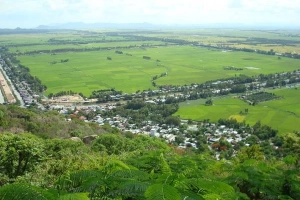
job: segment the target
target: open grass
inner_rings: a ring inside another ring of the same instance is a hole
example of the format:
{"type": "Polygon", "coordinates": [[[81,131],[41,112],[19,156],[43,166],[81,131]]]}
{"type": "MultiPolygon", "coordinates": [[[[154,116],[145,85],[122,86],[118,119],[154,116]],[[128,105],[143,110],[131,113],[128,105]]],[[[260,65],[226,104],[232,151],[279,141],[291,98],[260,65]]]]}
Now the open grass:
{"type": "Polygon", "coordinates": [[[124,54],[120,55],[115,53],[115,50],[111,50],[94,52],[63,53],[54,55],[46,54],[41,54],[16,57],[22,64],[30,68],[32,75],[39,77],[48,88],[47,93],[53,92],[54,93],[63,90],[71,90],[88,95],[94,90],[113,88],[127,92],[132,92],[145,89],[152,88],[151,81],[152,77],[167,72],[167,76],[156,80],[157,84],[162,85],[168,84],[175,85],[181,85],[195,83],[202,83],[206,81],[237,76],[241,73],[251,76],[261,74],[265,74],[286,71],[291,71],[299,68],[299,61],[295,59],[283,58],[279,60],[276,56],[269,56],[252,53],[238,52],[225,52],[196,47],[186,46],[167,46],[169,47],[147,48],[123,49],[124,54]],[[223,69],[224,66],[233,66],[245,69],[238,72],[223,69]],[[69,59],[70,62],[64,63],[50,64],[54,61],[58,62],[62,59],[69,59]],[[152,60],[145,60],[142,56],[150,56],[152,60]],[[112,58],[112,62],[106,59],[108,56],[112,58]],[[247,69],[247,67],[254,67],[259,69],[247,69]],[[125,54],[131,54],[131,57],[125,54]]]}
{"type": "Polygon", "coordinates": [[[165,44],[165,42],[155,41],[136,41],[116,42],[106,42],[104,41],[100,43],[76,44],[54,45],[45,44],[41,45],[26,46],[10,47],[9,50],[12,53],[23,53],[35,51],[49,50],[70,49],[87,49],[100,48],[98,47],[105,48],[114,48],[121,47],[136,46],[140,46],[145,45],[143,46],[152,45],[161,45],[165,44]]]}
{"type": "Polygon", "coordinates": [[[221,118],[235,118],[239,121],[245,120],[247,124],[253,125],[259,120],[264,124],[268,125],[280,131],[280,134],[282,134],[295,131],[295,130],[300,131],[300,89],[282,89],[280,90],[273,90],[271,91],[277,95],[282,96],[285,98],[277,100],[260,103],[255,106],[250,106],[246,103],[236,98],[231,97],[227,97],[223,98],[219,97],[214,99],[214,106],[204,106],[204,100],[200,100],[184,102],[180,104],[180,108],[178,112],[173,115],[179,115],[181,118],[186,119],[198,120],[209,119],[212,121],[216,121],[221,118]],[[249,111],[247,115],[240,115],[240,111],[244,111],[247,107],[249,111]]]}
{"type": "Polygon", "coordinates": [[[88,52],[76,53],[66,53],[53,55],[43,54],[28,56],[22,56],[18,57],[24,65],[29,67],[32,75],[39,77],[48,88],[47,93],[55,93],[60,91],[71,90],[82,93],[88,96],[95,90],[113,88],[127,92],[134,92],[137,90],[152,88],[151,81],[152,77],[165,71],[164,69],[156,65],[156,63],[151,61],[146,61],[141,57],[128,56],[124,54],[120,55],[111,50],[111,51],[88,52]],[[69,62],[63,63],[59,62],[63,59],[69,59],[69,62]],[[50,63],[57,60],[58,64],[52,64],[50,63]],[[107,57],[111,57],[113,60],[107,60],[107,57]]]}
{"type": "Polygon", "coordinates": [[[268,51],[272,48],[275,52],[282,53],[288,52],[291,53],[300,53],[300,30],[259,30],[225,29],[198,29],[182,30],[178,30],[172,30],[172,32],[165,32],[153,34],[152,36],[169,38],[176,39],[181,39],[189,41],[195,41],[201,43],[201,44],[222,45],[239,48],[245,48],[263,50],[268,51]],[[256,41],[258,39],[272,40],[275,42],[269,43],[263,43],[256,41]],[[246,40],[252,40],[249,42],[246,40]],[[294,41],[292,43],[289,41],[294,41]]]}
{"type": "Polygon", "coordinates": [[[107,36],[100,32],[96,35],[92,33],[86,32],[74,31],[70,31],[64,30],[66,31],[59,30],[61,31],[50,31],[43,33],[38,33],[16,34],[6,34],[0,35],[0,45],[10,45],[19,46],[33,44],[41,44],[48,45],[52,43],[50,42],[49,44],[49,39],[54,39],[57,41],[85,42],[88,43],[88,42],[92,42],[96,40],[102,40],[106,41],[113,40],[117,41],[118,40],[125,40],[127,39],[122,36],[107,36]]]}

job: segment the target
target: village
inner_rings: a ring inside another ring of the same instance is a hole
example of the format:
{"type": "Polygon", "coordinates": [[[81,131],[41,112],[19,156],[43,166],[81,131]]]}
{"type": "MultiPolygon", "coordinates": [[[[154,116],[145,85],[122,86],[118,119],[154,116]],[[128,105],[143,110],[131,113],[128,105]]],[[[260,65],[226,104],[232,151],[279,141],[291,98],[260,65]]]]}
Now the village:
{"type": "MultiPolygon", "coordinates": [[[[96,123],[100,126],[108,125],[112,128],[124,132],[129,132],[135,134],[141,134],[164,139],[168,143],[183,149],[190,148],[201,151],[199,148],[205,148],[210,149],[215,155],[215,159],[220,160],[220,154],[223,150],[227,150],[231,149],[231,156],[235,156],[238,149],[242,146],[249,146],[253,144],[253,138],[257,136],[252,135],[253,129],[245,124],[240,124],[235,121],[232,122],[233,126],[229,120],[223,124],[223,121],[215,122],[209,122],[209,120],[205,120],[201,122],[186,120],[180,120],[180,124],[177,126],[166,124],[157,124],[152,121],[143,121],[142,126],[138,126],[134,123],[130,123],[130,119],[117,115],[113,117],[104,117],[100,114],[99,114],[88,120],[86,116],[90,113],[101,113],[109,112],[117,107],[116,103],[110,103],[112,104],[101,105],[79,106],[62,106],[54,105],[49,107],[49,109],[57,110],[61,114],[67,116],[66,121],[72,121],[73,119],[82,120],[88,123],[96,123]],[[228,121],[229,123],[225,125],[228,121]]],[[[270,142],[270,145],[277,150],[277,146],[270,142]]]]}

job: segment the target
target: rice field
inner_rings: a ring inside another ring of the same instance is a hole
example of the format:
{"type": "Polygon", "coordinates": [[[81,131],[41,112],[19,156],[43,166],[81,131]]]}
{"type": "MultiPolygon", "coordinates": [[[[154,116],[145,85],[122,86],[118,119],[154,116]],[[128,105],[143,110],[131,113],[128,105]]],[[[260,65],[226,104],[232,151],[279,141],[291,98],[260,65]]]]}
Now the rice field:
{"type": "Polygon", "coordinates": [[[219,97],[213,99],[213,106],[205,106],[204,104],[205,100],[188,101],[180,104],[180,108],[178,112],[173,115],[178,116],[184,119],[189,119],[196,120],[200,121],[205,119],[209,119],[212,121],[217,121],[221,118],[234,118],[240,121],[245,120],[247,124],[254,125],[259,119],[263,125],[264,124],[268,125],[275,129],[279,130],[280,134],[296,131],[300,131],[300,89],[281,89],[269,91],[279,96],[283,96],[284,98],[277,100],[260,103],[254,106],[250,106],[245,102],[231,96],[225,97],[226,98],[219,97]],[[246,108],[249,110],[247,115],[240,114],[240,112],[245,110],[246,108]]]}
{"type": "Polygon", "coordinates": [[[295,59],[284,58],[279,59],[275,56],[271,56],[242,52],[225,52],[219,50],[188,46],[176,46],[172,45],[155,48],[151,48],[139,47],[131,49],[121,49],[124,54],[116,54],[115,49],[100,51],[74,52],[50,54],[39,54],[18,56],[17,59],[24,65],[30,68],[32,75],[39,77],[48,88],[47,93],[55,93],[64,90],[71,90],[82,93],[88,96],[94,90],[114,88],[128,93],[140,90],[153,89],[151,81],[153,76],[167,72],[167,76],[160,78],[155,82],[159,85],[181,85],[195,83],[202,83],[206,81],[233,77],[242,74],[250,76],[286,71],[292,71],[299,68],[299,61],[295,59]],[[244,69],[241,71],[223,70],[224,66],[233,66],[244,69]],[[59,62],[65,59],[69,59],[69,62],[63,63],[59,62]],[[150,60],[143,59],[143,56],[150,56],[150,60]],[[107,61],[107,56],[113,59],[107,61]],[[58,64],[51,64],[56,61],[58,64]]]}

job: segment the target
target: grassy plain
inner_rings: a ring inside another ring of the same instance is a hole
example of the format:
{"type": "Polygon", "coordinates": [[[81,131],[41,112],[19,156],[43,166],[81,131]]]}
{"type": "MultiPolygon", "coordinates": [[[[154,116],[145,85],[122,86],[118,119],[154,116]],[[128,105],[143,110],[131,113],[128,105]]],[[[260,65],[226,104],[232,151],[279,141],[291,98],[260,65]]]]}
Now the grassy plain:
{"type": "Polygon", "coordinates": [[[179,30],[174,30],[170,33],[171,32],[165,32],[154,34],[152,36],[169,38],[176,39],[183,39],[189,41],[195,41],[207,45],[222,45],[231,47],[255,49],[268,51],[272,48],[275,52],[282,53],[300,53],[300,37],[299,30],[253,30],[233,29],[227,28],[229,29],[201,29],[179,30]]]}
{"type": "Polygon", "coordinates": [[[66,41],[73,42],[91,42],[97,40],[125,40],[127,39],[122,36],[108,36],[102,33],[95,34],[75,31],[48,31],[50,32],[40,33],[16,34],[6,34],[0,35],[0,45],[12,45],[16,46],[21,45],[38,44],[38,45],[42,44],[49,45],[49,40],[51,39],[55,39],[59,44],[60,40],[62,42],[66,41]]]}
{"type": "Polygon", "coordinates": [[[105,48],[116,48],[132,46],[136,46],[159,45],[164,45],[165,43],[166,42],[154,41],[129,41],[123,42],[125,41],[113,42],[106,42],[104,41],[100,43],[75,44],[66,44],[62,45],[54,44],[50,45],[48,44],[34,45],[30,46],[26,46],[10,47],[9,50],[12,53],[23,53],[35,51],[50,50],[73,49],[87,49],[100,48],[98,47],[105,48]]]}
{"type": "Polygon", "coordinates": [[[84,52],[80,53],[66,53],[53,55],[45,54],[41,54],[30,56],[22,56],[18,57],[25,66],[30,66],[31,74],[40,78],[44,84],[46,84],[48,88],[47,93],[55,93],[61,91],[71,90],[82,93],[88,96],[94,90],[115,88],[118,90],[122,90],[125,92],[134,92],[139,89],[145,89],[152,88],[151,79],[155,75],[163,73],[165,70],[152,61],[146,61],[141,57],[128,56],[124,54],[120,55],[111,50],[111,51],[84,52]],[[59,62],[63,59],[69,59],[69,62],[61,63],[59,62]],[[52,64],[50,63],[57,60],[58,64],[52,64]],[[107,60],[107,57],[111,57],[113,60],[107,60]]]}
{"type": "Polygon", "coordinates": [[[225,97],[218,97],[213,99],[214,101],[213,106],[205,106],[204,104],[205,100],[199,100],[184,102],[180,104],[180,108],[178,112],[173,115],[178,116],[184,119],[201,120],[205,119],[209,119],[212,121],[216,121],[221,118],[235,118],[239,121],[245,120],[247,124],[253,125],[259,120],[264,124],[268,125],[280,131],[280,134],[282,134],[295,131],[295,130],[300,131],[300,89],[279,89],[268,91],[277,94],[275,95],[283,96],[284,98],[277,100],[260,103],[255,106],[250,106],[246,103],[238,99],[231,96],[225,97]],[[241,115],[239,111],[244,111],[247,107],[249,111],[247,115],[241,115]]]}
{"type": "Polygon", "coordinates": [[[299,69],[299,61],[295,59],[284,58],[279,59],[275,56],[269,56],[252,53],[238,52],[223,52],[219,50],[211,50],[204,48],[185,46],[170,46],[168,47],[123,49],[124,54],[120,55],[116,54],[114,50],[92,52],[64,53],[57,53],[56,55],[46,54],[40,54],[21,56],[16,57],[22,64],[30,68],[32,75],[39,77],[48,88],[47,93],[56,92],[64,90],[71,90],[88,95],[94,90],[109,88],[115,88],[124,92],[133,92],[144,89],[153,88],[151,82],[152,77],[167,72],[167,76],[159,79],[156,81],[158,85],[173,84],[171,85],[181,85],[195,83],[201,83],[210,80],[233,77],[240,73],[252,76],[252,75],[265,74],[299,69]],[[238,72],[223,69],[224,66],[233,66],[245,69],[238,72]],[[50,64],[54,61],[60,62],[61,59],[69,59],[69,62],[64,63],[50,64]],[[142,56],[150,56],[152,60],[145,60],[142,56]],[[254,67],[258,69],[249,69],[246,67],[254,67]],[[107,57],[111,57],[112,61],[107,60],[107,57]],[[126,55],[131,54],[132,56],[126,55]]]}

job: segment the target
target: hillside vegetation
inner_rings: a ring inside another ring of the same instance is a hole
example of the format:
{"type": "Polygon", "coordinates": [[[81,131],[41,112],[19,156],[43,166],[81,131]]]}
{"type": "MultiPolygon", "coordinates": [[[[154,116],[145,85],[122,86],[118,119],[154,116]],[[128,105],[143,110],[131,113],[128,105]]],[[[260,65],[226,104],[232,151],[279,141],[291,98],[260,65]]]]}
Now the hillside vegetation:
{"type": "Polygon", "coordinates": [[[77,121],[71,122],[64,121],[62,117],[52,112],[39,113],[29,110],[22,109],[14,106],[1,106],[1,129],[7,133],[0,133],[0,186],[0,199],[114,199],[147,199],[155,200],[168,199],[172,200],[183,199],[300,199],[299,164],[300,156],[300,140],[294,135],[287,135],[282,138],[280,149],[269,149],[269,153],[273,151],[272,156],[265,157],[265,149],[258,145],[242,148],[237,155],[229,160],[216,161],[210,154],[210,150],[194,151],[191,147],[184,150],[169,145],[157,138],[120,132],[100,134],[90,145],[61,138],[67,135],[55,133],[62,127],[77,126],[78,130],[91,126],[77,121]],[[21,133],[28,130],[29,124],[36,123],[38,128],[43,118],[43,126],[58,127],[47,132],[39,132],[44,129],[37,129],[31,133],[21,133]]]}
{"type": "Polygon", "coordinates": [[[14,105],[6,106],[0,105],[0,132],[23,133],[30,132],[34,134],[37,134],[42,137],[51,138],[68,138],[75,134],[76,135],[84,136],[89,135],[97,134],[105,132],[98,124],[89,123],[85,123],[82,121],[74,119],[71,121],[67,121],[65,117],[57,112],[58,111],[43,112],[35,108],[27,110],[14,105]]]}

